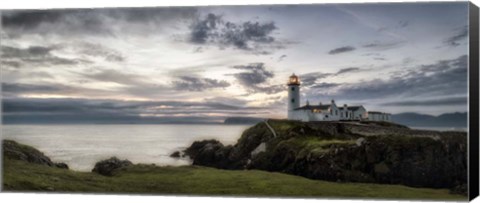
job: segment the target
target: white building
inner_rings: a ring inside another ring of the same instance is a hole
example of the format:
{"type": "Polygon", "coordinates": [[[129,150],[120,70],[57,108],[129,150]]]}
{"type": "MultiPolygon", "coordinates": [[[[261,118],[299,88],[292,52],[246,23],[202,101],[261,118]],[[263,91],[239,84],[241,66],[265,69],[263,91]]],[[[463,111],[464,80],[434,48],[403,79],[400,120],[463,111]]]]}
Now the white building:
{"type": "Polygon", "coordinates": [[[300,106],[300,81],[298,77],[294,74],[289,78],[288,87],[288,120],[315,121],[329,121],[352,120],[361,120],[384,121],[390,121],[390,114],[386,113],[378,112],[369,112],[362,106],[349,106],[346,104],[342,107],[337,106],[333,99],[329,104],[324,104],[320,103],[317,105],[310,105],[308,100],[304,106],[300,106]]]}
{"type": "Polygon", "coordinates": [[[370,111],[367,113],[368,120],[375,121],[386,121],[390,122],[391,120],[391,114],[382,112],[370,111]]]}

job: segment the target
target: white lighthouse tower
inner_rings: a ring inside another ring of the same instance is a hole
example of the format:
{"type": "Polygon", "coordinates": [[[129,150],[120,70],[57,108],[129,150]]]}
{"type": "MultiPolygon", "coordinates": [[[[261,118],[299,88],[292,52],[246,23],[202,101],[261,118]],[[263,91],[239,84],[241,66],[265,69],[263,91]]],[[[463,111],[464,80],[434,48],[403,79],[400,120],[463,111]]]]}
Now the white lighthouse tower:
{"type": "Polygon", "coordinates": [[[295,109],[300,107],[300,82],[298,77],[294,74],[292,74],[289,78],[289,80],[287,84],[288,86],[288,119],[290,120],[294,120],[296,119],[294,113],[295,113],[295,109]]]}

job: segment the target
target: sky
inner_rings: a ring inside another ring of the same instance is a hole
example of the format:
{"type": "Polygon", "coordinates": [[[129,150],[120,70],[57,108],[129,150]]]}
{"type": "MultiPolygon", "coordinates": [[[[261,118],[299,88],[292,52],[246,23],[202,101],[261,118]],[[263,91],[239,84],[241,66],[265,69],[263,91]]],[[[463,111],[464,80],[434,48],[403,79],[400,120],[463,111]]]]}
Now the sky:
{"type": "Polygon", "coordinates": [[[467,111],[468,2],[445,3],[336,4],[188,7],[130,8],[47,10],[3,10],[0,36],[3,109],[4,120],[19,121],[49,120],[78,122],[91,120],[163,122],[220,122],[227,117],[241,117],[286,118],[287,80],[294,73],[300,77],[302,103],[316,104],[334,99],[338,105],[363,105],[369,110],[393,113],[414,112],[433,115],[467,111]]]}

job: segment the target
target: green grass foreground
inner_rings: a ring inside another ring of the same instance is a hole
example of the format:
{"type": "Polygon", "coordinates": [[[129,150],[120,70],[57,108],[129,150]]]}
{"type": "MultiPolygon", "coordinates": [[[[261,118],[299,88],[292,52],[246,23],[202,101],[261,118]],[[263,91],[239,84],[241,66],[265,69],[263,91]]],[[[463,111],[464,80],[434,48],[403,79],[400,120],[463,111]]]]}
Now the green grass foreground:
{"type": "Polygon", "coordinates": [[[195,166],[169,167],[162,167],[151,165],[143,165],[139,164],[127,167],[115,172],[114,176],[108,177],[88,172],[80,172],[34,164],[23,161],[4,158],[3,191],[39,191],[72,192],[148,194],[167,194],[241,196],[313,197],[358,198],[403,199],[459,200],[468,200],[465,196],[449,194],[448,189],[433,189],[415,188],[398,185],[366,184],[360,183],[341,183],[313,180],[297,176],[253,170],[245,171],[220,170],[212,168],[195,166]]]}

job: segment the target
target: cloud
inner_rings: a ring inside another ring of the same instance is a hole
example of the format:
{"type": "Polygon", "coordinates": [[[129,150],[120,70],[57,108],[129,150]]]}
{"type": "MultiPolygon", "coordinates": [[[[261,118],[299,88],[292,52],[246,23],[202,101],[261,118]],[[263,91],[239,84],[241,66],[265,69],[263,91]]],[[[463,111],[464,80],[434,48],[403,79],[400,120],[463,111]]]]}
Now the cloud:
{"type": "Polygon", "coordinates": [[[55,56],[52,52],[53,50],[57,49],[56,47],[30,46],[26,48],[19,48],[8,46],[1,46],[2,55],[1,55],[3,63],[7,65],[13,66],[17,68],[25,66],[35,66],[42,65],[46,66],[57,65],[75,65],[81,63],[90,63],[89,61],[80,59],[72,59],[55,56]]]}
{"type": "Polygon", "coordinates": [[[321,97],[345,99],[355,100],[370,99],[405,98],[411,98],[415,97],[424,98],[429,98],[457,94],[466,94],[467,86],[467,68],[468,58],[465,54],[457,58],[448,60],[441,60],[431,64],[422,65],[400,72],[393,73],[390,78],[375,78],[371,80],[366,80],[356,83],[346,83],[340,84],[333,89],[328,89],[328,91],[313,89],[307,93],[315,97],[321,97]]]}
{"type": "Polygon", "coordinates": [[[79,49],[77,54],[83,54],[90,57],[100,57],[110,62],[124,62],[127,58],[119,52],[115,50],[106,47],[100,44],[89,43],[87,42],[82,42],[84,43],[70,45],[70,47],[75,47],[73,48],[79,49]]]}
{"type": "Polygon", "coordinates": [[[303,74],[299,76],[301,81],[303,87],[304,86],[309,87],[316,84],[316,81],[322,79],[332,76],[334,74],[330,73],[315,72],[311,73],[303,74]]]}
{"type": "Polygon", "coordinates": [[[134,101],[107,100],[81,99],[48,99],[14,98],[12,99],[5,99],[2,104],[3,106],[3,121],[7,123],[182,123],[223,122],[223,119],[229,116],[242,115],[254,115],[260,113],[267,113],[265,108],[238,106],[216,101],[192,102],[170,101],[150,101],[146,102],[134,101]]]}
{"type": "Polygon", "coordinates": [[[351,72],[356,72],[360,71],[360,68],[356,67],[352,67],[348,68],[344,68],[339,70],[335,75],[339,75],[351,72]]]}
{"type": "Polygon", "coordinates": [[[461,41],[467,38],[469,33],[468,32],[468,28],[469,27],[465,26],[454,35],[445,39],[443,43],[449,46],[455,47],[456,46],[460,45],[460,41],[461,41]]]}
{"type": "Polygon", "coordinates": [[[286,58],[288,56],[284,54],[280,56],[277,61],[279,62],[286,58]]]}
{"type": "Polygon", "coordinates": [[[250,51],[257,54],[270,54],[269,50],[276,49],[280,49],[284,48],[284,44],[276,40],[272,35],[274,30],[278,29],[274,22],[254,22],[248,21],[241,23],[235,23],[224,20],[222,16],[210,13],[202,19],[199,19],[190,25],[190,36],[189,41],[195,44],[217,45],[221,48],[230,47],[243,50],[250,51]]]}
{"type": "Polygon", "coordinates": [[[82,86],[67,85],[56,83],[31,84],[25,83],[7,83],[3,82],[2,85],[2,97],[6,99],[24,97],[39,97],[37,96],[45,97],[49,96],[53,97],[68,98],[102,98],[118,96],[122,96],[123,92],[119,92],[114,90],[94,89],[82,86]]]}
{"type": "Polygon", "coordinates": [[[84,73],[79,74],[87,79],[92,80],[104,82],[113,82],[119,84],[134,86],[140,86],[148,84],[145,77],[143,77],[139,75],[124,73],[116,70],[111,69],[107,69],[105,70],[101,70],[95,73],[88,74],[84,73]]]}
{"type": "Polygon", "coordinates": [[[299,76],[302,84],[302,86],[307,87],[319,88],[320,87],[326,87],[326,85],[330,85],[329,87],[339,86],[337,84],[329,83],[317,83],[317,81],[323,79],[331,77],[349,73],[354,72],[359,72],[363,70],[357,67],[348,67],[350,68],[345,68],[341,69],[335,73],[311,72],[313,73],[311,73],[303,74],[299,76]]]}
{"type": "Polygon", "coordinates": [[[244,72],[237,73],[231,74],[235,77],[239,84],[246,88],[250,93],[255,93],[259,92],[269,94],[273,94],[284,90],[286,85],[271,85],[267,83],[269,79],[274,78],[274,73],[267,70],[263,63],[253,63],[248,65],[237,65],[232,68],[239,70],[244,70],[244,72]]]}
{"type": "Polygon", "coordinates": [[[115,36],[117,32],[146,35],[155,33],[163,28],[167,27],[162,25],[181,22],[185,19],[193,19],[197,14],[197,9],[192,7],[160,7],[158,8],[124,8],[102,9],[97,8],[93,9],[68,9],[46,10],[19,10],[2,12],[2,23],[7,35],[22,35],[26,34],[55,35],[71,36],[86,35],[96,36],[101,35],[115,36]]]}
{"type": "Polygon", "coordinates": [[[234,69],[245,70],[247,71],[245,72],[244,72],[233,74],[236,79],[243,85],[246,86],[257,85],[266,82],[269,78],[273,78],[275,74],[271,71],[266,70],[266,69],[263,63],[251,63],[253,64],[245,65],[238,65],[233,67],[234,69]]]}
{"type": "Polygon", "coordinates": [[[348,52],[354,51],[357,48],[350,46],[345,46],[337,48],[336,48],[329,51],[328,53],[331,55],[332,55],[348,52]]]}
{"type": "Polygon", "coordinates": [[[369,43],[362,46],[363,48],[367,48],[373,50],[386,50],[396,48],[401,46],[405,44],[407,42],[405,41],[388,42],[384,42],[374,41],[376,42],[369,43]]]}
{"type": "Polygon", "coordinates": [[[62,86],[44,85],[20,84],[21,83],[19,83],[2,83],[2,90],[3,92],[12,93],[17,93],[32,92],[39,93],[52,92],[64,90],[66,89],[62,86]]]}
{"type": "Polygon", "coordinates": [[[441,98],[422,100],[410,100],[394,102],[383,103],[382,105],[389,106],[434,106],[455,105],[467,105],[468,98],[466,97],[448,97],[446,98],[441,98]]]}
{"type": "Polygon", "coordinates": [[[223,80],[219,80],[207,78],[203,78],[188,76],[182,76],[177,79],[180,79],[172,82],[173,87],[177,90],[186,91],[203,91],[208,89],[219,88],[225,88],[231,85],[227,82],[223,80]]]}
{"type": "Polygon", "coordinates": [[[21,63],[17,61],[6,60],[2,59],[0,62],[1,66],[3,67],[8,66],[6,67],[19,68],[21,67],[21,63]]]}
{"type": "Polygon", "coordinates": [[[339,86],[340,84],[335,83],[331,83],[321,82],[323,83],[318,83],[311,86],[311,88],[331,88],[339,86]]]}

